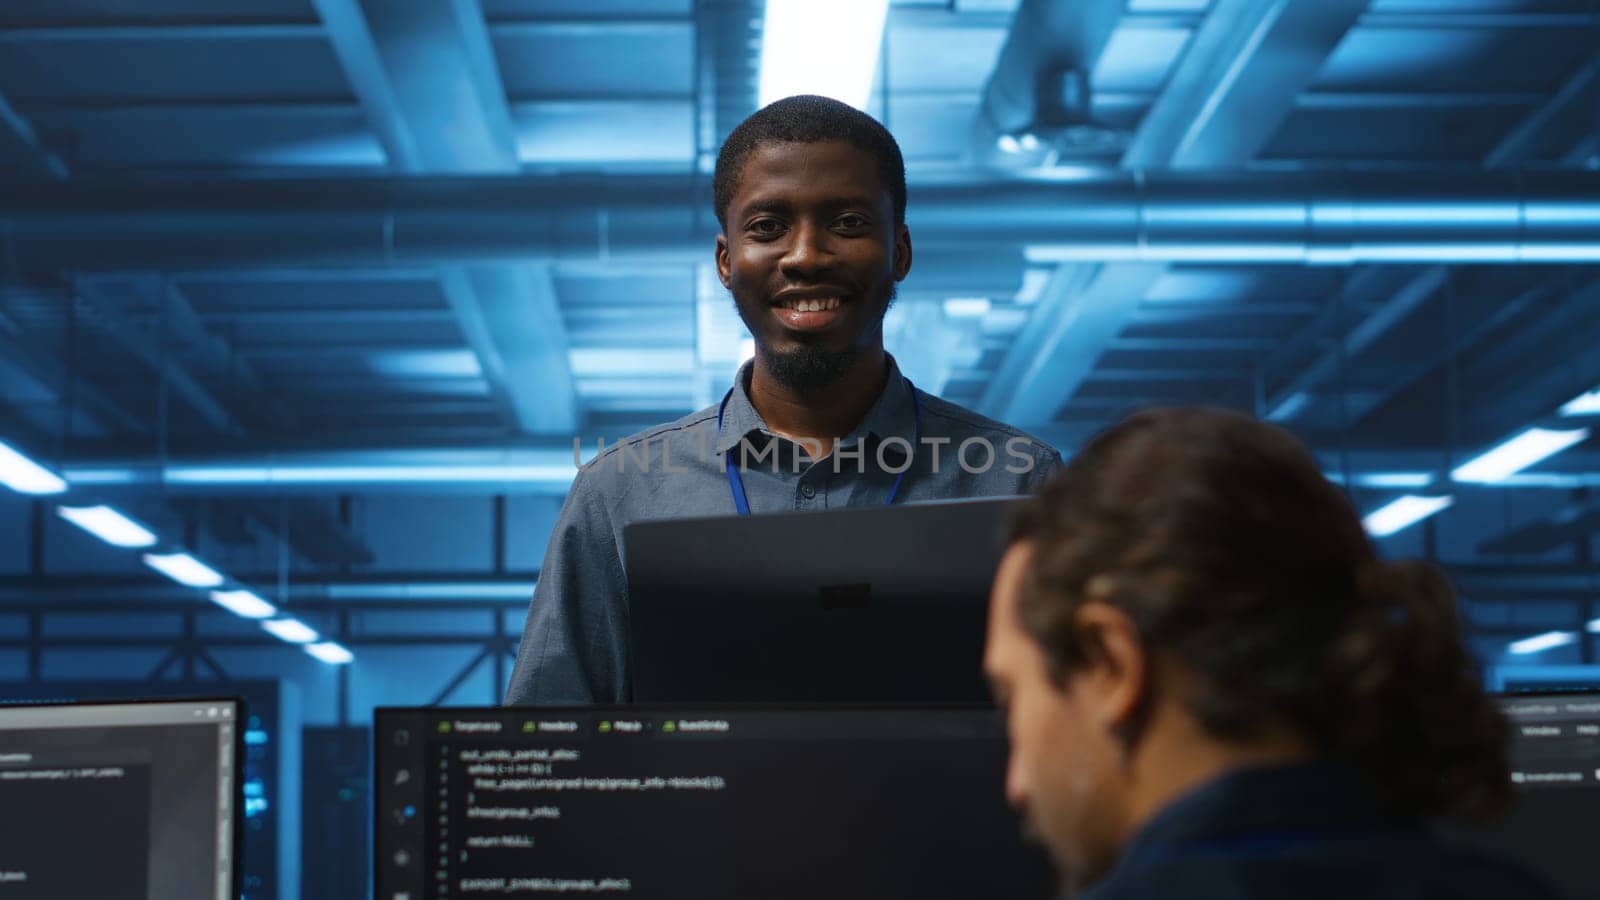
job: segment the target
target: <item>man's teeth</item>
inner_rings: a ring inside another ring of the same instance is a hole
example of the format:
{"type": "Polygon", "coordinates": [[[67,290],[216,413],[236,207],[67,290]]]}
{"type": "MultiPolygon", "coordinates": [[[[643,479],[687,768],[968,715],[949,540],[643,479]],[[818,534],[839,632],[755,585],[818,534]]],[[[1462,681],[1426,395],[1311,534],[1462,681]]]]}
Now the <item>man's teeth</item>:
{"type": "Polygon", "coordinates": [[[815,312],[832,310],[838,308],[840,304],[839,298],[826,298],[822,299],[804,299],[785,303],[784,306],[803,312],[815,312]]]}

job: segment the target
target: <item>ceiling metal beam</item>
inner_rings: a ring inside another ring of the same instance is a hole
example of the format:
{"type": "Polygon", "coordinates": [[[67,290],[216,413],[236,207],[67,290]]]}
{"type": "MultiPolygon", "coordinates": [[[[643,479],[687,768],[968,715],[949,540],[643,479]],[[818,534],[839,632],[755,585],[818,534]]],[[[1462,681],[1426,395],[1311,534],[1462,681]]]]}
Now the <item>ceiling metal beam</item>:
{"type": "Polygon", "coordinates": [[[1484,91],[1478,92],[1431,91],[1419,92],[1371,91],[1317,91],[1302,93],[1295,99],[1295,109],[1363,111],[1385,109],[1416,110],[1479,110],[1502,106],[1529,108],[1542,106],[1548,98],[1541,93],[1484,91]]]}
{"type": "MultiPolygon", "coordinates": [[[[1286,0],[1215,0],[1178,68],[1148,114],[1122,160],[1124,168],[1192,168],[1249,163],[1292,108],[1296,97],[1366,5],[1366,0],[1330,0],[1313,4],[1291,4],[1286,0]]],[[[1141,300],[1163,271],[1147,264],[1117,264],[1104,267],[1092,282],[1078,282],[1082,296],[1056,298],[1036,306],[1023,333],[1001,366],[1006,394],[985,392],[986,411],[1009,421],[1034,424],[1054,415],[1094,370],[1099,359],[1135,315],[1141,300]],[[1035,334],[1050,336],[1041,343],[1035,334]]],[[[1117,19],[1093,6],[1078,54],[1098,53],[1117,19]]],[[[1017,36],[1035,27],[1020,14],[1011,39],[1024,48],[1037,46],[1038,39],[1017,36]]],[[[998,67],[986,99],[993,100],[1009,76],[998,67]]],[[[1076,279],[1076,273],[1065,269],[1057,278],[1076,279]]]]}
{"type": "Polygon", "coordinates": [[[173,279],[163,277],[147,283],[147,287],[158,299],[166,325],[175,337],[194,352],[208,367],[224,375],[231,401],[235,397],[243,403],[248,413],[246,424],[262,424],[279,431],[297,428],[295,415],[266,390],[261,380],[247,359],[240,355],[236,346],[211,331],[200,317],[182,287],[173,279]]]}
{"type": "Polygon", "coordinates": [[[1541,316],[1513,337],[1472,356],[1462,374],[1462,395],[1479,398],[1464,411],[1463,420],[1469,438],[1493,439],[1536,418],[1553,414],[1560,405],[1600,383],[1600,282],[1585,281],[1563,287],[1541,316]]]}
{"type": "Polygon", "coordinates": [[[1158,265],[1119,264],[1086,269],[1064,266],[1056,270],[1019,335],[983,394],[978,409],[986,415],[1027,427],[1050,421],[1093,370],[1103,352],[1119,334],[1164,268],[1158,265]]]}
{"type": "Polygon", "coordinates": [[[1197,168],[1240,165],[1249,162],[1268,143],[1336,46],[1369,6],[1368,0],[1320,0],[1311,4],[1286,0],[1216,0],[1164,90],[1139,127],[1121,162],[1126,169],[1159,166],[1197,168]]]}
{"type": "Polygon", "coordinates": [[[1485,168],[1498,168],[1535,159],[1550,159],[1561,160],[1594,132],[1596,108],[1600,106],[1600,60],[1594,60],[1587,63],[1546,102],[1527,117],[1487,154],[1483,162],[1485,168]]]}
{"type": "Polygon", "coordinates": [[[266,427],[278,432],[292,431],[299,425],[295,415],[267,391],[250,364],[227,340],[212,331],[200,317],[181,286],[171,278],[158,273],[134,272],[109,275],[76,276],[73,281],[81,293],[94,300],[116,338],[141,358],[168,359],[168,368],[180,374],[173,385],[184,395],[205,406],[205,415],[224,433],[241,438],[249,428],[266,427]],[[116,309],[103,294],[117,284],[139,296],[146,313],[159,320],[159,346],[116,309]],[[198,381],[203,374],[211,379],[209,386],[198,381]]]}
{"type": "MultiPolygon", "coordinates": [[[[104,282],[88,279],[74,279],[68,283],[66,302],[78,304],[80,321],[92,323],[145,365],[214,430],[230,436],[243,436],[244,428],[235,415],[170,352],[176,344],[164,334],[164,326],[158,324],[155,335],[131,321],[104,296],[104,282]]],[[[164,321],[160,306],[163,298],[155,298],[154,314],[158,323],[164,321]]]]}
{"type": "Polygon", "coordinates": [[[140,40],[217,42],[231,40],[246,40],[250,41],[308,39],[324,37],[322,27],[311,23],[188,23],[124,22],[110,25],[73,24],[69,25],[8,28],[0,34],[0,40],[9,45],[116,42],[123,43],[140,40]]]}
{"type": "MultiPolygon", "coordinates": [[[[144,457],[71,458],[59,467],[71,486],[113,500],[157,493],[164,497],[239,496],[324,496],[336,494],[502,494],[564,496],[577,470],[572,441],[545,440],[505,449],[489,440],[476,446],[441,446],[423,449],[356,445],[318,449],[259,450],[173,457],[164,463],[144,457]]],[[[1424,489],[1447,482],[1439,468],[1446,455],[1441,447],[1405,451],[1362,449],[1330,451],[1325,440],[1314,454],[1324,471],[1339,477],[1347,461],[1354,486],[1374,490],[1424,489]]],[[[1600,487],[1600,453],[1576,447],[1561,457],[1562,469],[1491,485],[1458,485],[1457,490],[1489,492],[1526,489],[1567,490],[1581,486],[1600,487]]],[[[1138,400],[1108,396],[1088,405],[1097,412],[1092,423],[1053,422],[1033,431],[1038,437],[1070,453],[1085,436],[1106,426],[1105,416],[1138,400]]],[[[600,434],[583,435],[580,460],[592,461],[600,434]]],[[[607,447],[615,445],[614,437],[606,435],[607,447]]]]}
{"type": "Polygon", "coordinates": [[[567,435],[577,426],[576,403],[564,326],[549,265],[512,265],[449,267],[441,273],[441,287],[469,344],[473,348],[498,405],[525,433],[567,435]]]}
{"type": "Polygon", "coordinates": [[[58,404],[65,406],[70,395],[74,414],[85,416],[95,425],[113,433],[118,429],[140,436],[152,435],[154,430],[145,418],[130,411],[125,405],[86,381],[74,368],[53,354],[45,351],[34,341],[12,327],[4,316],[0,314],[0,358],[36,384],[58,404]]]}
{"type": "Polygon", "coordinates": [[[0,92],[0,150],[8,144],[15,148],[25,163],[25,174],[64,181],[70,176],[70,169],[62,159],[43,142],[30,122],[0,92]]]}
{"type": "MultiPolygon", "coordinates": [[[[338,56],[396,170],[410,174],[507,175],[520,171],[516,135],[483,13],[476,0],[315,0],[338,56]]],[[[441,287],[508,423],[526,433],[565,433],[575,426],[577,415],[564,323],[548,271],[510,263],[446,267],[440,274],[441,287]]]]}
{"type": "MultiPolygon", "coordinates": [[[[1368,312],[1346,327],[1350,317],[1335,314],[1332,326],[1337,332],[1331,338],[1332,346],[1319,353],[1283,385],[1268,393],[1263,413],[1279,421],[1300,418],[1315,406],[1314,400],[1325,386],[1338,380],[1341,369],[1349,371],[1357,359],[1400,323],[1413,315],[1444,288],[1450,276],[1446,267],[1430,267],[1417,274],[1382,300],[1368,312]],[[1305,395],[1308,401],[1298,404],[1294,414],[1273,415],[1279,411],[1288,409],[1285,402],[1297,395],[1305,395]]],[[[1370,397],[1362,402],[1353,397],[1345,410],[1349,417],[1346,426],[1376,405],[1370,397]]],[[[1334,299],[1329,305],[1332,309],[1349,309],[1355,297],[1334,299]]],[[[1320,324],[1314,328],[1320,334],[1327,334],[1320,324]]]]}
{"type": "Polygon", "coordinates": [[[1144,352],[1201,353],[1218,353],[1231,352],[1253,356],[1272,348],[1278,342],[1265,338],[1242,336],[1216,337],[1193,337],[1181,335],[1118,337],[1106,349],[1116,351],[1144,352]]]}
{"type": "MultiPolygon", "coordinates": [[[[695,224],[696,177],[520,176],[246,181],[20,182],[0,185],[0,224],[8,229],[15,258],[23,270],[69,268],[92,271],[182,267],[220,269],[268,265],[415,265],[520,261],[679,263],[708,259],[715,227],[695,224]]],[[[919,246],[1023,254],[1031,263],[1129,261],[1346,264],[1462,261],[1478,264],[1592,262],[1600,258],[1600,205],[1585,201],[1600,192],[1600,172],[1568,171],[1514,173],[1123,173],[1066,181],[998,174],[916,185],[912,227],[919,246]]]]}
{"type": "MultiPolygon", "coordinates": [[[[1394,292],[1348,334],[1333,339],[1343,343],[1343,357],[1337,345],[1322,354],[1294,380],[1268,397],[1264,412],[1286,421],[1333,423],[1348,428],[1384,406],[1402,390],[1446,362],[1452,353],[1460,352],[1474,336],[1458,336],[1458,346],[1436,354],[1418,354],[1401,362],[1399,371],[1387,366],[1380,384],[1365,384],[1340,398],[1319,390],[1337,373],[1342,360],[1347,365],[1361,350],[1374,344],[1399,323],[1410,317],[1442,287],[1448,275],[1441,267],[1426,270],[1405,287],[1394,292]]],[[[1592,131],[1593,108],[1600,97],[1600,62],[1590,62],[1579,70],[1550,100],[1532,113],[1488,154],[1484,161],[1485,168],[1501,168],[1533,158],[1560,158],[1592,131]]],[[[1539,295],[1535,290],[1510,298],[1500,312],[1507,314],[1532,302],[1539,295]]],[[[1316,334],[1326,334],[1321,320],[1313,325],[1316,334]]]]}
{"type": "MultiPolygon", "coordinates": [[[[1346,412],[1352,425],[1358,424],[1368,416],[1380,411],[1395,397],[1450,361],[1452,357],[1465,358],[1475,345],[1500,328],[1522,316],[1539,304],[1548,302],[1554,288],[1548,280],[1510,296],[1483,319],[1462,330],[1456,337],[1455,346],[1443,346],[1433,351],[1416,353],[1396,365],[1384,365],[1382,381],[1376,385],[1366,383],[1358,394],[1352,396],[1346,412]]],[[[1331,420],[1331,416],[1324,415],[1324,420],[1331,420]]]]}
{"type": "Polygon", "coordinates": [[[1440,12],[1368,12],[1361,16],[1359,23],[1362,28],[1431,30],[1442,29],[1473,29],[1496,30],[1529,29],[1535,28],[1585,30],[1600,26],[1600,13],[1572,11],[1563,12],[1509,11],[1465,12],[1448,11],[1440,12]]]}

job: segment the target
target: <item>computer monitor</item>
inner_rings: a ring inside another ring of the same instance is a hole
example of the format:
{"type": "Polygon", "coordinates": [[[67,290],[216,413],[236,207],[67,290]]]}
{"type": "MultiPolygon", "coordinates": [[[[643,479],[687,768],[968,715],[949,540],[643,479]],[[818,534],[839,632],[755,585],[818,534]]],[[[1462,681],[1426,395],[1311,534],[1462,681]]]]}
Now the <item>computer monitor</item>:
{"type": "Polygon", "coordinates": [[[1022,500],[1006,498],[749,516],[647,521],[626,526],[623,540],[629,591],[632,699],[643,702],[988,702],[981,666],[989,589],[1003,549],[1004,530],[1022,500]]]}
{"type": "Polygon", "coordinates": [[[242,704],[234,698],[200,700],[29,705],[0,705],[0,895],[11,900],[206,898],[229,900],[240,894],[237,863],[240,828],[240,792],[236,775],[241,749],[242,704]]]}
{"type": "Polygon", "coordinates": [[[914,897],[923,900],[1050,896],[1053,880],[1044,854],[1025,843],[1002,794],[1007,747],[999,714],[987,708],[754,707],[726,708],[634,706],[574,708],[401,708],[376,710],[376,900],[417,900],[499,894],[614,893],[644,900],[716,900],[914,897]]]}
{"type": "Polygon", "coordinates": [[[1600,818],[1600,692],[1506,695],[1496,698],[1511,724],[1512,781],[1516,796],[1514,808],[1506,818],[1489,829],[1467,832],[1467,838],[1518,858],[1546,876],[1570,900],[1600,900],[1600,862],[1596,859],[1600,818]]]}

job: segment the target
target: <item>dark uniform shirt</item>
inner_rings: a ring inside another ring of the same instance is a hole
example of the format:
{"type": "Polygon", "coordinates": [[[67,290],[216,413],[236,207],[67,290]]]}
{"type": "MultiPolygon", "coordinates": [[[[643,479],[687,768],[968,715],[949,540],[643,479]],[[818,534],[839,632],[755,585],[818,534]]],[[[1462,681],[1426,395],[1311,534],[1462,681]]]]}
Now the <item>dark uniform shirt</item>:
{"type": "Polygon", "coordinates": [[[1130,900],[1150,898],[1235,900],[1553,900],[1556,895],[1527,868],[1484,852],[1447,843],[1424,827],[1385,821],[1363,780],[1352,771],[1328,762],[1236,772],[1186,795],[1156,815],[1130,842],[1112,873],[1080,896],[1082,900],[1130,900]]]}
{"type": "Polygon", "coordinates": [[[622,541],[624,525],[640,520],[736,514],[722,454],[733,447],[743,460],[742,478],[751,514],[883,505],[901,468],[906,470],[894,503],[1030,494],[1060,465],[1060,454],[1040,440],[917,389],[915,406],[911,387],[890,357],[885,388],[856,429],[827,457],[814,463],[793,441],[771,434],[748,398],[750,363],[741,368],[718,431],[716,405],[609,446],[578,472],[552,531],[505,701],[509,704],[572,704],[625,702],[630,695],[626,582],[622,541]]]}

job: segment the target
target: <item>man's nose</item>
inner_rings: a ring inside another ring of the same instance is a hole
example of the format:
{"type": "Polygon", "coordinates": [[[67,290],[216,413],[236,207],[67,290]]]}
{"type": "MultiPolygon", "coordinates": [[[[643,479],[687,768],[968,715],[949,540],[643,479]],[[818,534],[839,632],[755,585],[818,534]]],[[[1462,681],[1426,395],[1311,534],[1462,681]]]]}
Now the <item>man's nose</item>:
{"type": "MultiPolygon", "coordinates": [[[[803,276],[826,270],[832,266],[833,257],[827,229],[812,223],[802,221],[795,226],[789,246],[780,263],[785,273],[793,276],[803,276]]],[[[794,280],[807,280],[798,277],[794,280]]]]}
{"type": "Polygon", "coordinates": [[[1006,799],[1014,809],[1021,810],[1026,807],[1028,796],[1028,790],[1025,778],[1021,767],[1013,754],[1008,758],[1006,770],[1004,789],[1006,799]]]}

